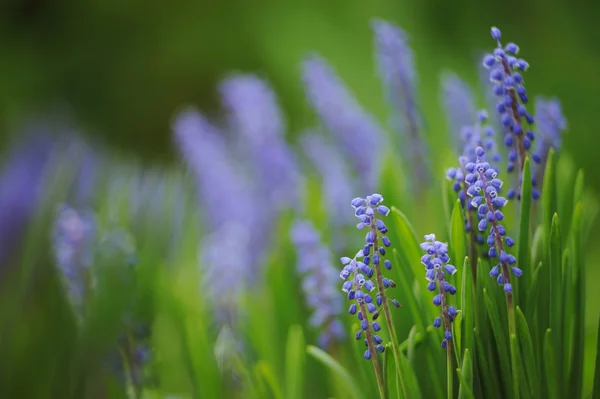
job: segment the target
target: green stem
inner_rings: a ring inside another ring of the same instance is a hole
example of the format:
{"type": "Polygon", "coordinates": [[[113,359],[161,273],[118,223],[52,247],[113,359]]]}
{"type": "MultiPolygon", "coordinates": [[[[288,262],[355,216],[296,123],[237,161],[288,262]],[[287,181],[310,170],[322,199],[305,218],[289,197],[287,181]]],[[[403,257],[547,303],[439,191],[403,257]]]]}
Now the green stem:
{"type": "Polygon", "coordinates": [[[449,399],[453,399],[453,375],[452,352],[452,345],[451,341],[448,341],[447,345],[447,398],[449,399]]]}
{"type": "MultiPolygon", "coordinates": [[[[366,328],[365,332],[368,349],[370,350],[371,354],[371,358],[377,381],[380,399],[386,399],[386,390],[385,386],[382,372],[378,362],[376,349],[373,343],[373,337],[371,333],[371,323],[368,324],[370,325],[366,328]]],[[[367,310],[363,302],[359,302],[360,310],[365,318],[368,317],[367,310]]]]}
{"type": "MultiPolygon", "coordinates": [[[[398,345],[398,341],[389,306],[387,297],[385,293],[385,288],[383,284],[383,276],[381,270],[380,262],[374,265],[376,273],[376,279],[378,291],[382,298],[382,305],[385,316],[386,322],[390,336],[392,351],[394,356],[395,364],[399,381],[402,388],[403,396],[408,398],[408,391],[402,374],[400,371],[400,351],[398,345]]],[[[370,228],[374,235],[374,240],[373,251],[374,255],[378,253],[379,249],[378,244],[378,231],[376,227],[376,221],[375,217],[371,217],[370,228]]]]}

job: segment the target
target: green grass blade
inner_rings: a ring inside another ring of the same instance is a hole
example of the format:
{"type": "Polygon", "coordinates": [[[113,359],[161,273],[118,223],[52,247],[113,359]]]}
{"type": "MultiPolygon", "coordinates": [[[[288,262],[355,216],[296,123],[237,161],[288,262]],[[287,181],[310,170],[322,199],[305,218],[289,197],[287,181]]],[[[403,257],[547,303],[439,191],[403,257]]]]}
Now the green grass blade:
{"type": "MultiPolygon", "coordinates": [[[[553,338],[554,354],[557,365],[562,365],[562,346],[563,348],[562,335],[563,320],[562,313],[563,300],[562,296],[563,292],[562,279],[562,246],[559,219],[557,214],[554,214],[551,226],[551,232],[549,245],[550,279],[549,307],[550,309],[550,327],[552,330],[553,338]]],[[[562,377],[560,372],[554,378],[560,390],[562,377]]]]}
{"type": "Polygon", "coordinates": [[[323,364],[326,367],[334,374],[336,378],[343,382],[342,386],[346,388],[347,397],[359,399],[363,398],[364,396],[358,386],[356,385],[355,380],[345,368],[336,360],[327,353],[315,346],[309,345],[307,348],[307,353],[323,364]]]}
{"type": "MultiPolygon", "coordinates": [[[[414,370],[406,357],[401,351],[399,359],[400,360],[399,369],[403,376],[405,383],[407,395],[408,398],[413,398],[418,399],[422,398],[422,396],[417,378],[414,370]]],[[[391,351],[391,347],[387,346],[386,351],[391,351]]]]}
{"type": "Polygon", "coordinates": [[[304,338],[301,326],[297,325],[292,325],[289,330],[287,343],[286,346],[286,364],[285,377],[286,375],[285,386],[286,398],[295,399],[299,399],[303,398],[303,383],[305,372],[304,368],[306,360],[306,356],[304,338]]]}
{"type": "Polygon", "coordinates": [[[460,306],[461,318],[461,333],[464,338],[461,338],[462,344],[462,355],[464,359],[466,349],[469,349],[473,353],[475,349],[474,344],[473,332],[474,326],[474,317],[476,312],[475,307],[473,282],[471,274],[471,269],[469,265],[469,259],[465,258],[462,271],[461,294],[461,302],[460,306]]]}
{"type": "Polygon", "coordinates": [[[510,361],[510,345],[508,341],[506,329],[503,326],[506,321],[500,319],[500,316],[486,288],[484,288],[483,293],[484,301],[492,328],[498,350],[497,353],[499,358],[501,373],[503,377],[504,386],[512,386],[511,368],[510,361]]]}
{"type": "Polygon", "coordinates": [[[543,224],[546,237],[550,236],[552,217],[557,210],[555,169],[556,165],[556,158],[554,149],[551,148],[548,154],[546,168],[544,174],[542,197],[543,224]]]}
{"type": "Polygon", "coordinates": [[[546,389],[549,399],[558,399],[560,396],[560,392],[558,382],[556,378],[558,371],[556,367],[555,348],[553,343],[552,330],[547,328],[544,339],[544,362],[546,378],[546,389]]]}
{"type": "Polygon", "coordinates": [[[394,398],[401,399],[401,391],[399,387],[398,373],[396,371],[396,367],[394,359],[392,353],[391,344],[386,345],[386,350],[383,355],[383,372],[386,384],[386,398],[394,398]]]}
{"type": "Polygon", "coordinates": [[[517,399],[521,397],[521,393],[523,393],[523,397],[529,397],[529,389],[526,382],[525,377],[525,371],[523,367],[523,363],[521,358],[520,349],[518,341],[516,334],[511,334],[510,339],[511,364],[512,368],[513,392],[514,398],[517,399]]]}
{"type": "MultiPolygon", "coordinates": [[[[526,293],[530,287],[533,274],[533,268],[530,262],[531,251],[530,246],[530,229],[532,190],[532,185],[530,164],[529,157],[525,161],[523,175],[520,208],[519,234],[518,249],[518,258],[520,267],[524,272],[518,284],[520,292],[526,293]]],[[[525,295],[521,295],[519,298],[515,298],[515,302],[520,304],[525,310],[527,306],[525,295]]]]}
{"type": "Polygon", "coordinates": [[[399,242],[393,246],[398,250],[398,258],[402,263],[402,265],[412,272],[412,276],[419,276],[422,272],[422,266],[420,263],[421,253],[417,236],[414,229],[404,214],[396,208],[392,206],[392,214],[394,222],[394,230],[399,238],[399,242]]]}
{"type": "Polygon", "coordinates": [[[524,362],[529,390],[529,395],[523,395],[526,397],[530,397],[534,398],[539,396],[541,393],[537,371],[536,359],[532,340],[527,321],[519,306],[517,306],[515,314],[517,330],[518,334],[524,362]]]}
{"type": "Polygon", "coordinates": [[[459,388],[458,399],[474,399],[473,390],[473,366],[471,357],[469,349],[465,349],[462,361],[462,368],[457,370],[457,374],[460,382],[459,388]]]}
{"type": "MultiPolygon", "coordinates": [[[[570,377],[570,385],[569,392],[576,397],[581,397],[584,371],[584,353],[585,331],[586,269],[582,255],[584,250],[582,241],[584,209],[580,201],[575,206],[571,226],[571,236],[570,249],[572,269],[572,278],[576,295],[574,304],[573,323],[573,342],[570,377]]],[[[577,179],[584,177],[581,172],[577,179]]]]}
{"type": "Polygon", "coordinates": [[[450,228],[450,248],[453,258],[453,262],[457,263],[464,260],[466,255],[466,240],[465,223],[462,211],[460,200],[456,200],[452,213],[450,228]]]}
{"type": "Polygon", "coordinates": [[[597,332],[597,342],[596,351],[595,364],[594,379],[592,393],[592,399],[596,399],[600,398],[600,319],[599,317],[597,332]]]}
{"type": "Polygon", "coordinates": [[[276,376],[271,366],[267,362],[263,361],[259,361],[256,365],[256,369],[258,373],[263,379],[266,383],[275,399],[282,399],[284,398],[282,390],[279,384],[276,376]]]}

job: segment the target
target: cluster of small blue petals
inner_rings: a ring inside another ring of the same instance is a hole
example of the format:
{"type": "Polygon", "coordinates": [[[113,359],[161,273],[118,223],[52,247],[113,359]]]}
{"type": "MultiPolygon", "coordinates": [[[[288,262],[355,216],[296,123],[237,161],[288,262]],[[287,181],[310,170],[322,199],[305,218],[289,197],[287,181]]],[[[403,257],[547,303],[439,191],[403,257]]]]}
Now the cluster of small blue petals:
{"type": "MultiPolygon", "coordinates": [[[[323,136],[313,132],[308,132],[302,135],[300,142],[303,151],[315,168],[321,178],[322,188],[325,199],[328,203],[328,214],[333,225],[339,228],[348,224],[348,220],[346,214],[347,199],[352,197],[352,193],[354,188],[354,182],[349,173],[347,166],[340,150],[332,144],[327,141],[323,136]]],[[[341,240],[341,235],[335,234],[341,240]]],[[[335,242],[336,246],[342,242],[335,242]]]]}
{"type": "Polygon", "coordinates": [[[311,326],[319,331],[319,345],[323,348],[327,348],[331,342],[339,341],[344,335],[343,327],[338,318],[341,313],[342,303],[337,290],[338,273],[331,262],[332,257],[330,252],[321,240],[313,225],[307,221],[302,220],[294,222],[291,232],[291,239],[297,250],[297,271],[303,276],[302,285],[308,307],[313,311],[309,322],[311,326]]]}
{"type": "Polygon", "coordinates": [[[374,117],[363,109],[330,65],[321,57],[314,55],[304,60],[302,67],[304,85],[309,100],[325,127],[335,138],[345,153],[349,155],[353,167],[359,178],[361,189],[370,191],[374,189],[379,169],[378,160],[375,155],[380,148],[384,134],[382,127],[378,124],[374,117]],[[365,148],[371,149],[365,152],[365,148]]]}
{"type": "MultiPolygon", "coordinates": [[[[376,215],[386,216],[391,212],[389,208],[382,204],[384,198],[379,194],[373,194],[364,198],[356,198],[352,200],[351,204],[359,221],[357,228],[362,230],[366,227],[370,228],[365,237],[365,245],[353,258],[345,257],[340,259],[344,266],[339,276],[344,280],[342,290],[347,293],[347,298],[352,301],[348,311],[352,315],[356,315],[360,323],[361,329],[357,331],[355,336],[356,340],[360,340],[366,335],[365,343],[368,347],[364,355],[365,359],[371,359],[372,355],[368,340],[372,335],[373,345],[378,351],[383,352],[385,348],[382,344],[382,339],[376,334],[381,328],[380,324],[376,321],[379,316],[383,302],[386,298],[385,293],[380,291],[376,281],[378,269],[382,263],[387,270],[392,269],[392,263],[385,258],[387,249],[392,243],[386,235],[388,231],[387,225],[376,215]],[[369,315],[372,321],[369,324],[369,315]],[[377,233],[372,230],[376,229],[377,233]]],[[[393,280],[382,277],[381,283],[384,290],[397,286],[393,280]]],[[[396,307],[400,307],[400,303],[395,299],[390,302],[396,307]]]]}
{"type": "Polygon", "coordinates": [[[422,126],[422,116],[418,106],[416,85],[417,77],[415,69],[413,52],[408,43],[408,35],[399,27],[386,21],[375,19],[371,23],[375,36],[375,43],[378,72],[386,90],[386,94],[394,110],[392,124],[401,134],[403,155],[407,159],[413,174],[419,178],[418,183],[423,178],[428,178],[430,170],[428,166],[424,161],[427,157],[427,149],[426,144],[421,134],[422,126]]]}
{"type": "Polygon", "coordinates": [[[559,151],[562,141],[562,135],[567,128],[567,122],[562,113],[561,104],[557,98],[552,98],[548,99],[541,97],[536,97],[535,104],[537,130],[536,153],[540,156],[541,161],[534,173],[535,177],[539,183],[544,172],[548,151],[552,148],[559,151]]]}
{"type": "Polygon", "coordinates": [[[426,278],[429,282],[427,286],[428,290],[433,292],[438,291],[433,300],[433,305],[441,307],[440,316],[436,317],[433,324],[436,329],[444,325],[444,337],[441,344],[443,348],[447,348],[452,339],[451,325],[458,313],[454,306],[448,305],[448,299],[446,294],[454,295],[457,289],[449,283],[446,278],[446,274],[452,275],[456,273],[456,269],[453,265],[449,264],[448,248],[447,244],[435,240],[436,236],[434,234],[424,235],[426,241],[420,244],[421,249],[427,253],[420,258],[422,263],[426,269],[426,278]]]}
{"type": "Polygon", "coordinates": [[[488,256],[492,259],[498,259],[498,263],[490,272],[490,276],[495,277],[498,283],[504,286],[504,290],[508,293],[512,293],[512,286],[510,282],[509,267],[517,278],[522,275],[522,271],[516,266],[516,258],[506,252],[505,247],[514,247],[515,241],[507,233],[506,229],[501,223],[504,219],[504,215],[501,210],[507,203],[507,199],[499,195],[499,190],[502,186],[503,182],[497,177],[498,173],[484,159],[485,151],[481,146],[476,149],[478,158],[475,163],[471,162],[465,165],[466,172],[465,181],[469,186],[467,193],[471,198],[471,205],[477,208],[477,214],[479,221],[477,228],[482,234],[487,234],[488,256]]]}
{"type": "MultiPolygon", "coordinates": [[[[465,167],[468,163],[476,162],[477,158],[476,148],[483,147],[493,154],[490,160],[494,164],[500,161],[501,157],[496,148],[494,136],[494,130],[492,126],[486,124],[489,116],[485,110],[479,110],[475,125],[469,126],[463,126],[461,134],[463,144],[462,153],[458,160],[460,165],[455,168],[449,168],[446,173],[446,178],[454,183],[452,187],[457,194],[463,208],[470,212],[476,210],[467,199],[467,185],[465,181],[466,172],[465,167]]],[[[472,228],[469,215],[465,217],[465,230],[470,232],[472,228]]],[[[479,243],[484,244],[483,236],[477,233],[476,238],[479,243]]]]}
{"type": "Polygon", "coordinates": [[[476,116],[476,108],[473,94],[468,84],[454,73],[447,72],[442,75],[442,87],[441,100],[447,115],[447,118],[452,135],[453,141],[457,143],[459,152],[463,150],[464,144],[464,138],[461,134],[463,127],[471,125],[476,116]]]}
{"type": "MultiPolygon", "coordinates": [[[[507,172],[512,172],[517,164],[517,169],[520,173],[525,154],[532,149],[532,143],[535,137],[530,127],[525,126],[524,121],[530,126],[534,124],[534,118],[528,111],[526,106],[528,99],[521,72],[526,71],[529,65],[525,60],[516,57],[520,48],[512,42],[503,47],[500,40],[502,34],[498,28],[492,27],[491,32],[492,38],[497,41],[497,47],[492,54],[485,55],[483,59],[483,65],[490,69],[489,78],[494,83],[493,91],[499,100],[496,105],[496,110],[500,116],[500,121],[507,131],[504,142],[508,150],[507,172]]],[[[539,156],[535,153],[531,156],[535,162],[540,162],[539,156]]],[[[507,196],[514,197],[514,191],[507,196]]]]}

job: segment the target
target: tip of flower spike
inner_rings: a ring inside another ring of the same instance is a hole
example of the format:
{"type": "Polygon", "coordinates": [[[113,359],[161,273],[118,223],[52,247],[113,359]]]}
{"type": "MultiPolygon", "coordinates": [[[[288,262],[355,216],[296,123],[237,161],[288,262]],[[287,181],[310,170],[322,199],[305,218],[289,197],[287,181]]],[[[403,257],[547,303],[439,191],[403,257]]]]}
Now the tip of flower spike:
{"type": "Polygon", "coordinates": [[[501,37],[501,31],[496,27],[492,27],[491,30],[491,35],[494,40],[499,40],[501,37]]]}

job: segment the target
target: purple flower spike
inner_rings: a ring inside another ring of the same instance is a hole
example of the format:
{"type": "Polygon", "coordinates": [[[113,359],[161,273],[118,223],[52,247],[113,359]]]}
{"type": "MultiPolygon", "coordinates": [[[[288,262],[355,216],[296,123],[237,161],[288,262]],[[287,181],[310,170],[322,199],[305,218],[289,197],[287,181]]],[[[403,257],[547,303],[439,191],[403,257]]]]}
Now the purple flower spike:
{"type": "MultiPolygon", "coordinates": [[[[297,270],[303,276],[302,287],[305,293],[308,307],[313,310],[310,320],[311,327],[318,329],[321,333],[319,339],[319,343],[331,343],[344,338],[343,329],[339,320],[342,304],[337,290],[338,274],[332,263],[332,254],[322,242],[317,232],[310,222],[304,221],[295,221],[291,233],[292,240],[297,249],[298,258],[297,263],[297,270]]],[[[349,307],[349,314],[355,315],[359,309],[356,302],[349,307]]],[[[343,259],[352,271],[352,263],[357,261],[350,259],[343,259]]],[[[347,281],[350,287],[352,287],[352,283],[347,281]]]]}
{"type": "Polygon", "coordinates": [[[371,115],[363,109],[330,65],[321,57],[314,55],[304,60],[302,67],[304,84],[310,103],[320,118],[325,128],[329,131],[352,162],[354,171],[358,174],[361,188],[369,191],[373,190],[379,171],[378,159],[374,156],[381,147],[381,143],[384,133],[382,128],[371,115]],[[366,147],[370,151],[365,151],[366,147]]]}
{"type": "Polygon", "coordinates": [[[421,135],[422,125],[422,117],[418,105],[416,90],[416,77],[413,52],[408,43],[408,36],[402,29],[386,21],[375,19],[371,23],[375,36],[375,42],[378,70],[389,100],[394,109],[392,120],[393,127],[401,134],[401,147],[412,171],[412,175],[417,177],[413,183],[417,189],[422,188],[422,181],[429,176],[430,171],[425,161],[427,157],[427,150],[425,142],[421,135]]]}
{"type": "Polygon", "coordinates": [[[426,272],[426,279],[429,281],[428,288],[431,292],[440,289],[433,299],[433,305],[441,307],[441,315],[434,320],[434,327],[438,328],[442,326],[443,320],[445,338],[441,345],[449,350],[452,335],[451,332],[451,325],[457,314],[457,310],[453,306],[449,306],[447,302],[447,294],[454,295],[456,290],[446,279],[446,273],[452,275],[457,270],[451,265],[447,264],[450,259],[448,255],[448,245],[439,241],[435,240],[436,236],[433,233],[425,236],[426,241],[421,244],[421,248],[427,253],[421,259],[421,263],[425,266],[426,272]]]}

